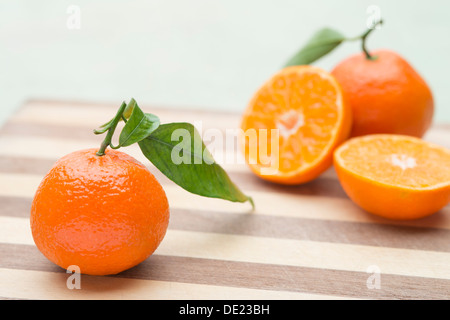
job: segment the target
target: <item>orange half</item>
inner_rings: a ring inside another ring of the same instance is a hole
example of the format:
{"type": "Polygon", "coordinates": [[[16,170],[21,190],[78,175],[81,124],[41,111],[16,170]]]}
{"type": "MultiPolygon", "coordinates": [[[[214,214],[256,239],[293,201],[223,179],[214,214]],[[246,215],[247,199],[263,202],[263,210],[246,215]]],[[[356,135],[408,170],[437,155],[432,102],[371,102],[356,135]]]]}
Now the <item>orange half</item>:
{"type": "Polygon", "coordinates": [[[450,150],[414,137],[400,135],[378,134],[350,139],[336,150],[334,156],[335,168],[342,186],[349,197],[357,204],[368,212],[387,218],[401,220],[414,219],[424,217],[438,211],[450,202],[450,150]]]}
{"type": "Polygon", "coordinates": [[[331,166],[332,162],[332,154],[335,148],[347,138],[351,129],[351,110],[345,100],[340,86],[331,74],[319,68],[310,66],[294,66],[283,69],[276,74],[259,89],[251,100],[243,116],[241,126],[242,131],[241,144],[247,164],[255,174],[266,180],[278,183],[290,185],[304,183],[314,179],[331,166]]]}

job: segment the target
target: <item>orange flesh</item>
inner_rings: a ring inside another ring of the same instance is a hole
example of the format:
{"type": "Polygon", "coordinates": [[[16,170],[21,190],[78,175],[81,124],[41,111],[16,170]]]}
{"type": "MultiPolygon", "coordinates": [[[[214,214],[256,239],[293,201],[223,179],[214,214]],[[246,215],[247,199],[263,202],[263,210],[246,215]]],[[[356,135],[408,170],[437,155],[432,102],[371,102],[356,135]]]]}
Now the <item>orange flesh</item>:
{"type": "Polygon", "coordinates": [[[417,139],[404,137],[398,138],[389,137],[381,135],[372,136],[374,137],[351,142],[348,146],[338,150],[338,157],[342,166],[356,174],[372,180],[391,185],[413,188],[425,188],[434,186],[445,183],[450,183],[450,152],[443,148],[431,145],[423,141],[417,139]]]}
{"type": "MultiPolygon", "coordinates": [[[[243,130],[254,128],[259,139],[258,129],[268,129],[268,156],[271,156],[271,140],[270,129],[279,129],[279,170],[282,175],[308,167],[324,154],[332,143],[336,128],[340,122],[340,109],[342,105],[340,90],[333,79],[315,68],[305,67],[303,69],[293,68],[276,76],[259,90],[250,105],[249,109],[244,117],[243,130]]],[[[249,156],[249,139],[246,143],[246,155],[249,156]]],[[[258,156],[256,163],[260,164],[265,161],[258,156]]]]}

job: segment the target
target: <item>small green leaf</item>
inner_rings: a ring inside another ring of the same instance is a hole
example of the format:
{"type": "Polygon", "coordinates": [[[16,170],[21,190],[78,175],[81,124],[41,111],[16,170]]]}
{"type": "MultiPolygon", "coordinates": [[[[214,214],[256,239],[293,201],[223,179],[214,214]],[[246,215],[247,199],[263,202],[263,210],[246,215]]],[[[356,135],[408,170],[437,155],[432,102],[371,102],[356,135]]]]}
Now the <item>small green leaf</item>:
{"type": "Polygon", "coordinates": [[[138,106],[135,102],[131,114],[123,129],[119,137],[119,146],[124,147],[128,146],[132,144],[140,141],[144,139],[157,129],[160,123],[159,118],[156,116],[148,113],[144,113],[138,106]]]}
{"type": "MultiPolygon", "coordinates": [[[[94,129],[94,134],[98,135],[101,134],[102,134],[109,130],[111,126],[114,121],[114,118],[112,119],[106,123],[102,125],[96,129],[94,129]]],[[[125,102],[126,101],[123,101],[121,107],[125,106],[123,105],[127,106],[125,102]]],[[[135,103],[134,99],[133,100],[135,103]]]]}
{"type": "Polygon", "coordinates": [[[144,155],[165,175],[171,180],[186,190],[192,193],[207,197],[224,199],[235,202],[244,202],[249,201],[254,208],[253,200],[241,192],[238,187],[234,184],[221,166],[216,163],[204,144],[199,133],[192,124],[186,123],[171,123],[161,125],[149,136],[145,139],[140,141],[139,145],[144,155]]]}
{"type": "Polygon", "coordinates": [[[123,113],[123,117],[126,119],[129,119],[133,111],[135,106],[137,106],[137,103],[134,98],[131,98],[130,102],[127,105],[123,113]]]}
{"type": "Polygon", "coordinates": [[[111,119],[110,121],[100,126],[99,128],[95,129],[94,130],[94,134],[102,134],[109,130],[110,126],[112,123],[114,119],[111,119]]]}
{"type": "Polygon", "coordinates": [[[335,30],[328,28],[324,28],[315,33],[313,36],[300,51],[296,54],[286,63],[285,67],[299,65],[306,65],[310,64],[324,56],[339,46],[342,42],[346,40],[346,37],[339,32],[335,30]]]}

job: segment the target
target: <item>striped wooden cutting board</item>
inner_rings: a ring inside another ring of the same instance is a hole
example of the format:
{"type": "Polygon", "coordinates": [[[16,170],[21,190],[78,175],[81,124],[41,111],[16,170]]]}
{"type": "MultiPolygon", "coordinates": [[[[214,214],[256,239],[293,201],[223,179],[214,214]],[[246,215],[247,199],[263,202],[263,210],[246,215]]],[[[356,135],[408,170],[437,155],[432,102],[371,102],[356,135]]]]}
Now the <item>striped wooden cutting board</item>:
{"type": "MultiPolygon", "coordinates": [[[[108,120],[119,106],[55,101],[30,101],[20,108],[0,130],[0,297],[26,299],[351,299],[450,299],[450,206],[428,218],[409,222],[394,222],[375,217],[359,209],[346,197],[333,171],[328,171],[315,181],[302,186],[286,187],[266,183],[252,175],[246,166],[239,161],[225,161],[223,165],[237,185],[254,198],[258,209],[251,214],[249,204],[239,204],[196,196],[184,191],[159,173],[134,146],[122,149],[146,164],[164,186],[171,206],[171,218],[168,233],[154,255],[138,266],[115,276],[99,277],[81,276],[81,290],[69,290],[66,285],[68,273],[47,260],[36,248],[30,233],[29,214],[31,200],[42,177],[59,157],[75,150],[99,146],[102,138],[92,134],[92,129],[108,120]]],[[[203,131],[213,128],[223,133],[239,126],[239,115],[201,111],[173,110],[143,106],[144,110],[158,114],[163,122],[186,121],[201,126],[203,131]]],[[[425,139],[450,147],[450,127],[440,126],[432,129],[425,139]]],[[[216,157],[224,159],[230,151],[236,151],[233,146],[225,146],[223,150],[213,150],[216,157]]]]}

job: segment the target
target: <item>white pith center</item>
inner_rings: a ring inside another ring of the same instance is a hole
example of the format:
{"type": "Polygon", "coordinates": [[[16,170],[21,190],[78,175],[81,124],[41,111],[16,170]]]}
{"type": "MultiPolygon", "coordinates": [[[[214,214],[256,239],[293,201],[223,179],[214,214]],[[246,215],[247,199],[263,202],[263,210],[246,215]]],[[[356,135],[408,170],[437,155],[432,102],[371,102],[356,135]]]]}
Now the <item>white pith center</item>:
{"type": "Polygon", "coordinates": [[[284,137],[284,138],[288,138],[289,137],[297,132],[299,128],[305,124],[303,114],[293,110],[290,110],[282,115],[276,123],[277,128],[279,129],[280,135],[284,137]]]}
{"type": "Polygon", "coordinates": [[[415,158],[407,156],[408,155],[402,155],[392,154],[388,160],[392,165],[399,167],[403,170],[405,170],[409,168],[413,168],[417,166],[417,163],[415,158]]]}

